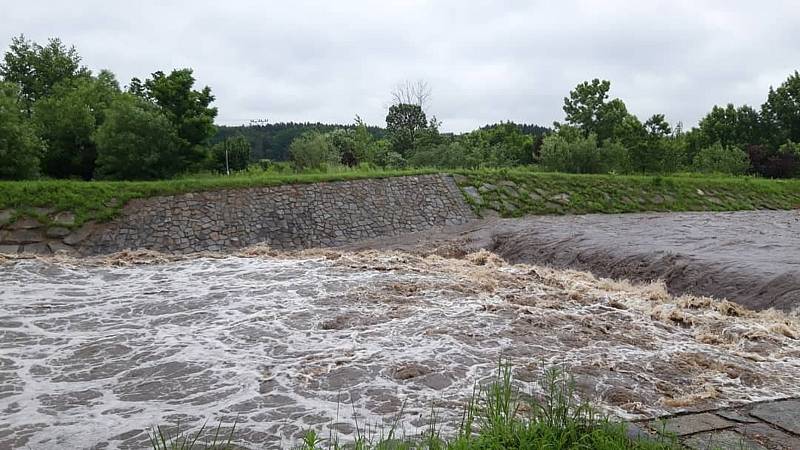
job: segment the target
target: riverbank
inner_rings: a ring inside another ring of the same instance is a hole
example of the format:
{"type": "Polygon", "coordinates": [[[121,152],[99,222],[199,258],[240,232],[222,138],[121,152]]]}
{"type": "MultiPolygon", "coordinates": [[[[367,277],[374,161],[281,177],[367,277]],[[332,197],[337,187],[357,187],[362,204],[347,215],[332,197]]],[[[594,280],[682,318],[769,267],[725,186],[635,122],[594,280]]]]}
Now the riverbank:
{"type": "MultiPolygon", "coordinates": [[[[689,174],[681,176],[648,176],[582,175],[538,172],[520,168],[504,170],[459,170],[447,172],[454,175],[467,200],[478,213],[486,216],[519,217],[525,215],[643,212],[648,211],[716,211],[800,208],[800,180],[770,180],[747,177],[718,177],[689,174]]],[[[30,217],[46,225],[57,223],[57,213],[67,213],[75,218],[66,227],[74,229],[89,221],[106,222],[120,216],[127,202],[136,199],[225,190],[235,190],[276,186],[437,174],[444,171],[433,169],[413,169],[415,170],[373,171],[360,170],[329,173],[283,174],[267,173],[215,176],[144,182],[120,182],[52,180],[12,182],[0,181],[0,228],[24,217],[30,217]]]]}

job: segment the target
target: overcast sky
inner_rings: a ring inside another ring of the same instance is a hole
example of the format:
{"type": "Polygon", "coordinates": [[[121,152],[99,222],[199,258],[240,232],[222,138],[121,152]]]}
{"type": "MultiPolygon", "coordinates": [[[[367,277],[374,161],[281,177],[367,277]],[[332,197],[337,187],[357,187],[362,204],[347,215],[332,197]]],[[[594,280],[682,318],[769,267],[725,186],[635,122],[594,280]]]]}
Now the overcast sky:
{"type": "Polygon", "coordinates": [[[449,1],[267,1],[245,0],[205,1],[5,1],[0,16],[0,43],[6,49],[12,36],[22,33],[39,42],[55,36],[76,47],[90,69],[112,69],[124,86],[134,76],[142,78],[155,71],[191,66],[200,82],[213,88],[221,124],[241,124],[253,119],[350,123],[357,113],[369,123],[383,125],[392,87],[404,80],[427,79],[433,94],[429,112],[442,120],[444,131],[463,131],[502,120],[548,125],[563,118],[563,97],[580,81],[597,77],[612,80],[612,97],[622,97],[631,112],[643,119],[654,113],[666,113],[668,121],[693,125],[715,104],[762,104],[770,85],[777,85],[800,66],[800,2],[794,1],[641,1],[449,1]]]}

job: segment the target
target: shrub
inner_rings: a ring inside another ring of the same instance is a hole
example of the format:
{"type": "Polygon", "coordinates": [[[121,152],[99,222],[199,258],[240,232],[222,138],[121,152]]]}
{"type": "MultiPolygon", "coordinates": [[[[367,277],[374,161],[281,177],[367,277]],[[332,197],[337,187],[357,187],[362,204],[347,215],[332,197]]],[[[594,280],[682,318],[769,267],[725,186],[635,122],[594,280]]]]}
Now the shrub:
{"type": "Polygon", "coordinates": [[[683,168],[686,157],[686,150],[684,142],[682,140],[665,137],[652,137],[640,141],[630,147],[631,167],[633,171],[638,172],[651,173],[655,172],[660,173],[671,173],[679,171],[683,168]]]}
{"type": "Polygon", "coordinates": [[[33,125],[24,118],[17,101],[18,89],[14,85],[6,83],[0,83],[0,179],[21,179],[37,177],[39,170],[39,160],[44,147],[42,142],[36,135],[33,125]]]}
{"type": "Polygon", "coordinates": [[[595,165],[597,156],[596,153],[597,146],[596,141],[596,136],[592,135],[588,138],[583,138],[579,137],[571,142],[557,134],[545,136],[540,155],[540,163],[545,169],[553,171],[563,172],[586,173],[590,167],[595,165]]]}
{"type": "Polygon", "coordinates": [[[400,154],[396,152],[392,151],[386,154],[385,163],[385,167],[389,169],[401,169],[407,166],[407,162],[405,158],[400,154]]]}
{"type": "Polygon", "coordinates": [[[211,150],[212,162],[212,169],[222,173],[226,173],[226,157],[227,159],[227,167],[232,171],[240,171],[246,169],[249,163],[251,155],[251,144],[243,135],[228,138],[224,141],[213,146],[211,150]]]}
{"type": "Polygon", "coordinates": [[[602,173],[608,173],[612,172],[619,173],[626,173],[630,171],[630,167],[631,165],[629,151],[625,148],[623,144],[619,142],[607,141],[604,146],[598,149],[600,162],[599,167],[602,173]]]}
{"type": "Polygon", "coordinates": [[[695,156],[694,161],[695,169],[701,172],[712,173],[720,173],[737,175],[744,174],[747,170],[750,164],[747,154],[739,148],[731,146],[725,147],[721,143],[717,143],[709,147],[704,148],[695,156]]]}
{"type": "Polygon", "coordinates": [[[289,152],[292,163],[297,170],[316,169],[321,169],[331,165],[337,165],[340,160],[340,156],[337,150],[326,136],[316,131],[312,131],[301,136],[294,140],[290,145],[289,152]]]}
{"type": "Polygon", "coordinates": [[[273,163],[274,162],[270,159],[264,158],[266,159],[259,159],[258,161],[258,165],[263,171],[267,171],[272,167],[273,163]]]}
{"type": "Polygon", "coordinates": [[[118,97],[106,113],[106,121],[97,131],[94,138],[98,148],[98,155],[96,165],[96,177],[106,179],[151,179],[168,178],[177,174],[185,164],[181,156],[179,139],[173,126],[158,108],[148,101],[126,94],[118,97]]]}
{"type": "Polygon", "coordinates": [[[416,167],[468,168],[480,167],[484,161],[478,149],[471,147],[466,143],[457,141],[447,143],[443,143],[427,149],[419,150],[409,158],[409,164],[416,167]]]}
{"type": "Polygon", "coordinates": [[[107,110],[121,91],[113,75],[105,71],[96,77],[83,77],[56,84],[53,94],[38,100],[34,105],[33,120],[38,125],[40,137],[45,141],[47,147],[41,163],[43,173],[50,177],[61,178],[79,177],[87,180],[93,178],[97,154],[97,147],[92,136],[104,122],[107,110]]]}
{"type": "Polygon", "coordinates": [[[630,164],[628,152],[621,143],[608,141],[603,147],[598,148],[596,135],[591,134],[587,137],[579,136],[572,134],[563,135],[560,133],[546,136],[543,141],[540,156],[540,164],[547,170],[562,172],[579,173],[605,173],[613,171],[618,172],[628,172],[630,164]]]}
{"type": "Polygon", "coordinates": [[[752,145],[748,146],[747,151],[750,161],[752,172],[770,178],[787,178],[800,176],[800,144],[795,144],[790,141],[779,147],[777,151],[764,145],[752,145]]]}

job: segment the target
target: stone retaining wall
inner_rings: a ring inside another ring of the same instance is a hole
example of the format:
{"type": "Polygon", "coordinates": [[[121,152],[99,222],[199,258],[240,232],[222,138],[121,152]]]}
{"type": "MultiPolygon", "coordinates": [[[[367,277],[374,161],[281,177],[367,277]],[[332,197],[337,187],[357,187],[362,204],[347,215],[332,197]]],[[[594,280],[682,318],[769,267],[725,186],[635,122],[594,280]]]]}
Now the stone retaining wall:
{"type": "Polygon", "coordinates": [[[86,254],[99,254],[131,249],[147,249],[175,253],[228,250],[264,242],[277,249],[295,249],[340,245],[364,239],[417,231],[466,222],[475,217],[451,176],[443,174],[392,178],[211,191],[133,200],[126,204],[120,216],[107,224],[87,224],[75,230],[58,229],[56,233],[27,219],[19,219],[0,234],[0,249],[5,253],[34,253],[43,254],[64,251],[86,254]]]}

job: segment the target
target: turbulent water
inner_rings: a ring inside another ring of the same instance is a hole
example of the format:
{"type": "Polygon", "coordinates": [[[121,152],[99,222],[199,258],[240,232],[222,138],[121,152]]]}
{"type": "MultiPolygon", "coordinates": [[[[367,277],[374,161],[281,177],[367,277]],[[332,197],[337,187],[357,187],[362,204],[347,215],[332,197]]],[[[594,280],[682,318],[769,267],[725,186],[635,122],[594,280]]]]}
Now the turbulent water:
{"type": "Polygon", "coordinates": [[[458,259],[390,252],[306,252],[281,255],[258,250],[247,255],[179,258],[127,255],[95,260],[15,259],[0,263],[0,448],[26,446],[36,449],[87,447],[141,449],[153,424],[177,425],[196,430],[203,422],[236,424],[236,443],[260,448],[292,445],[304,430],[311,428],[346,439],[356,425],[392,422],[399,413],[406,434],[424,429],[433,407],[443,423],[455,421],[476,383],[492,375],[500,358],[510,362],[523,389],[535,389],[533,382],[545,368],[555,365],[569,368],[584,396],[622,418],[650,417],[687,408],[702,408],[796,395],[800,389],[800,323],[797,317],[771,311],[755,313],[724,301],[667,295],[662,285],[637,286],[597,279],[583,273],[507,264],[485,251],[458,259]]]}

